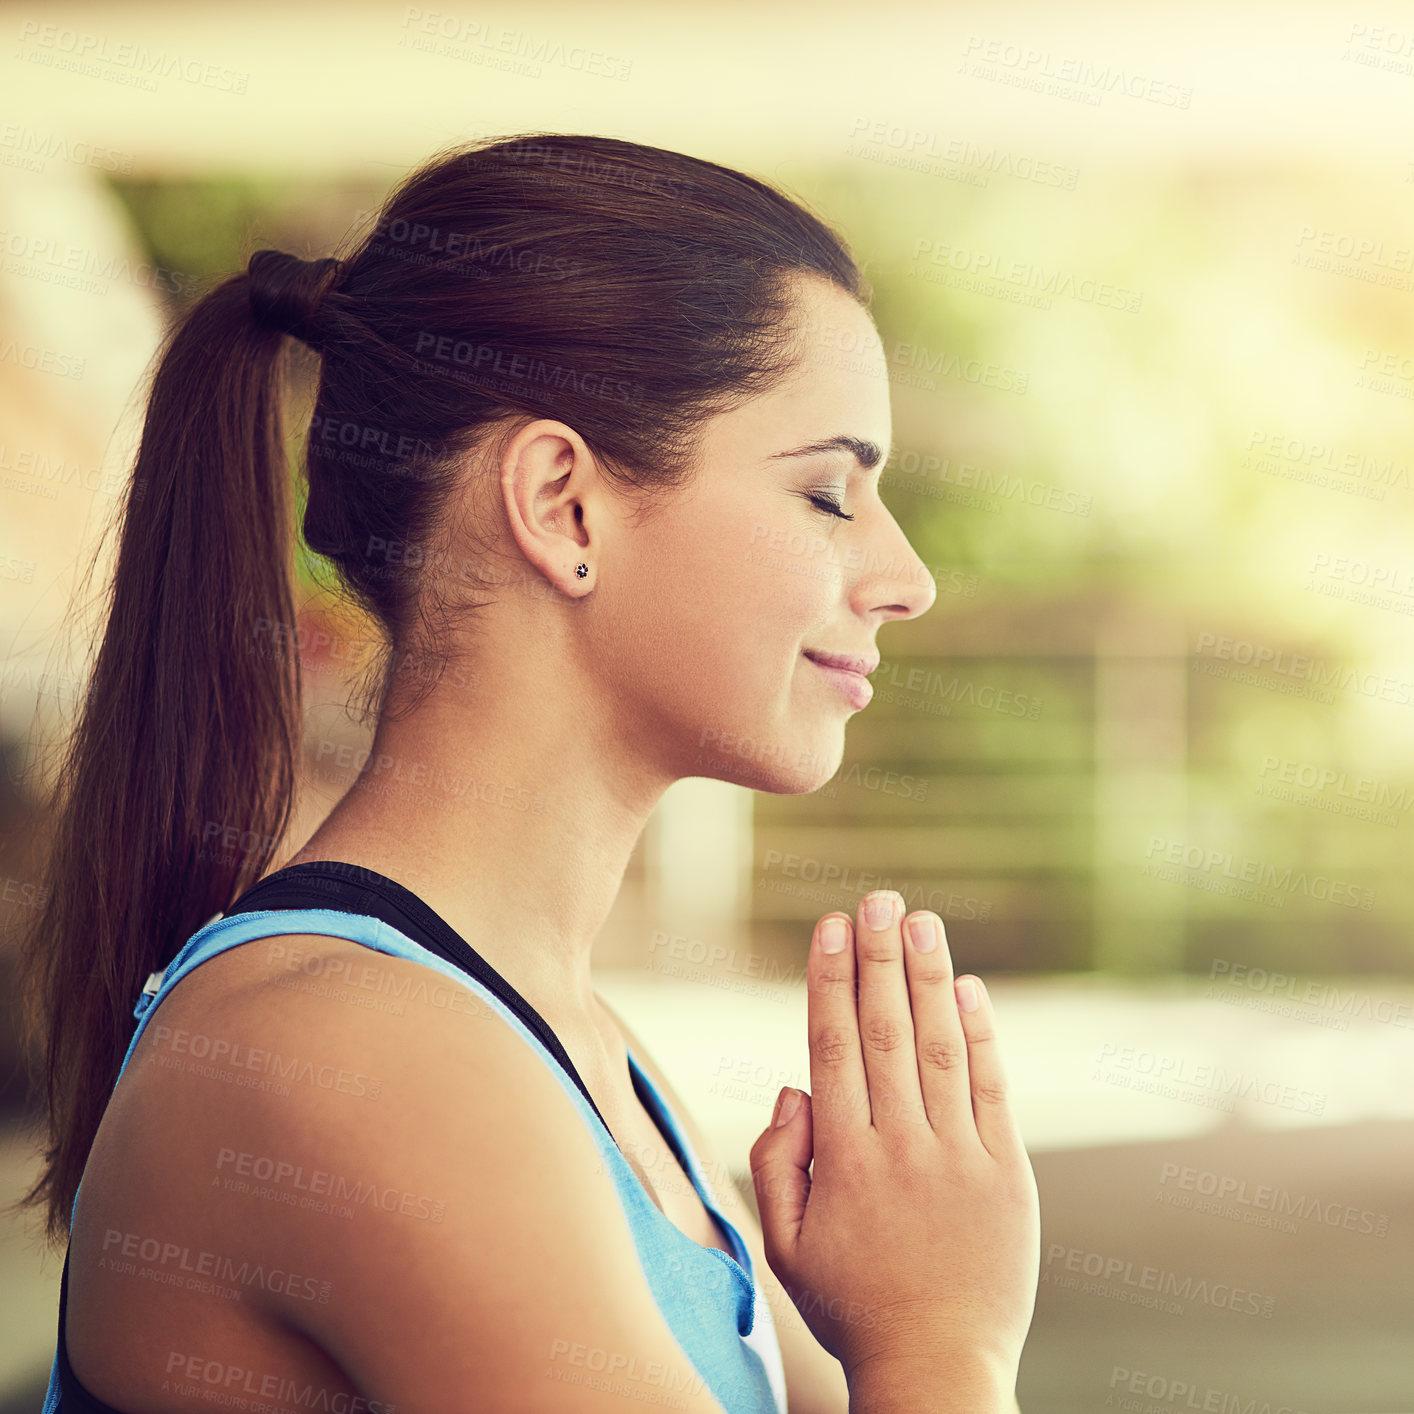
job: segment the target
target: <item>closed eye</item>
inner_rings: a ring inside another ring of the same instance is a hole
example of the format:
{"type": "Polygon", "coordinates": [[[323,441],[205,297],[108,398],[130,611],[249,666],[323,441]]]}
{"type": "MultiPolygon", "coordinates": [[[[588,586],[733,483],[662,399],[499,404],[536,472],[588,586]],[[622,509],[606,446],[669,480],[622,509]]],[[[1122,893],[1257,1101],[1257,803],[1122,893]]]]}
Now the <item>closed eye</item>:
{"type": "Polygon", "coordinates": [[[803,493],[818,509],[845,520],[853,520],[854,516],[843,511],[842,506],[834,499],[821,493],[803,493]]]}

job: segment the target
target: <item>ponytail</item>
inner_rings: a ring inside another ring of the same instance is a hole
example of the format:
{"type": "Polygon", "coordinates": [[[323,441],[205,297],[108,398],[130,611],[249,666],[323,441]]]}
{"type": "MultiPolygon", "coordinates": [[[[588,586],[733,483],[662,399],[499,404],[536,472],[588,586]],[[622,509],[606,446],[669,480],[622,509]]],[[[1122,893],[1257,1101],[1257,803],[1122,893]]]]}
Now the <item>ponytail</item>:
{"type": "Polygon", "coordinates": [[[280,408],[286,361],[283,335],[268,324],[281,300],[252,303],[252,274],[241,274],[214,287],[185,315],[166,341],[151,389],[134,474],[121,516],[108,619],[74,730],[62,750],[36,912],[24,938],[21,965],[26,1035],[38,1056],[48,1113],[43,1172],[17,1206],[44,1208],[46,1237],[57,1242],[66,1235],[81,1174],[134,1030],[133,1009],[147,977],[167,964],[189,936],[266,871],[289,820],[299,737],[299,677],[293,630],[292,498],[280,408]]]}

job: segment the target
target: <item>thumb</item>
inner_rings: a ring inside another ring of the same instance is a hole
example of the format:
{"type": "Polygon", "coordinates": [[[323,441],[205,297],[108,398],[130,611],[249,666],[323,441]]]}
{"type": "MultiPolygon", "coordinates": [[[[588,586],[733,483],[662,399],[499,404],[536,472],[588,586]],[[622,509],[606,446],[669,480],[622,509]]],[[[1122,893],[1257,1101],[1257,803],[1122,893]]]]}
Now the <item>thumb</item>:
{"type": "Polygon", "coordinates": [[[787,1255],[795,1248],[811,1184],[809,1169],[813,1153],[813,1132],[809,1094],[786,1085],[779,1094],[772,1125],[763,1132],[750,1151],[749,1159],[766,1252],[787,1255]],[[775,1123],[783,1113],[789,1116],[782,1123],[775,1123]]]}

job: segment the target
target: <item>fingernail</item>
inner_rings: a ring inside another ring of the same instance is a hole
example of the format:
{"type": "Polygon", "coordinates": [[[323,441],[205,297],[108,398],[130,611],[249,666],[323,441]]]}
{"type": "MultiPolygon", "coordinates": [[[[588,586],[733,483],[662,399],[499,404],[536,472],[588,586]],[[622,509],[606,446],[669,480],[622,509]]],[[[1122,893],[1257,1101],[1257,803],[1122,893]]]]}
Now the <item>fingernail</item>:
{"type": "Polygon", "coordinates": [[[872,929],[879,929],[886,927],[893,922],[895,911],[895,896],[886,890],[869,894],[865,899],[863,909],[865,920],[872,929]]]}
{"type": "Polygon", "coordinates": [[[800,1092],[792,1087],[786,1087],[778,1098],[775,1114],[773,1118],[773,1127],[779,1127],[787,1123],[793,1116],[800,1103],[801,1097],[800,1092]]]}
{"type": "Polygon", "coordinates": [[[911,917],[908,922],[908,932],[915,949],[920,952],[929,952],[936,948],[938,941],[937,931],[939,926],[931,914],[923,914],[911,917]]]}
{"type": "Polygon", "coordinates": [[[848,939],[846,923],[838,917],[830,917],[820,927],[820,941],[822,950],[828,953],[836,953],[844,949],[848,939]]]}
{"type": "Polygon", "coordinates": [[[956,986],[959,1008],[965,1012],[972,1012],[978,1009],[979,1003],[978,985],[971,977],[958,979],[956,986]]]}

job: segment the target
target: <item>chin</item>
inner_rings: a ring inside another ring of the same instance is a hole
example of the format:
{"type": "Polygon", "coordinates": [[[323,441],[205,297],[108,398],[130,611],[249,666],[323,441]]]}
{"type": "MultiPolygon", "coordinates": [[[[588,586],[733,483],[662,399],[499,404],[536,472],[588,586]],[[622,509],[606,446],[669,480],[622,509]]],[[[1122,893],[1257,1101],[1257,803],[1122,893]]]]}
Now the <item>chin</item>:
{"type": "Polygon", "coordinates": [[[767,732],[734,734],[718,733],[698,750],[691,774],[713,777],[754,790],[775,794],[794,795],[811,793],[826,785],[840,769],[844,750],[844,721],[831,729],[773,734],[767,732]]]}

